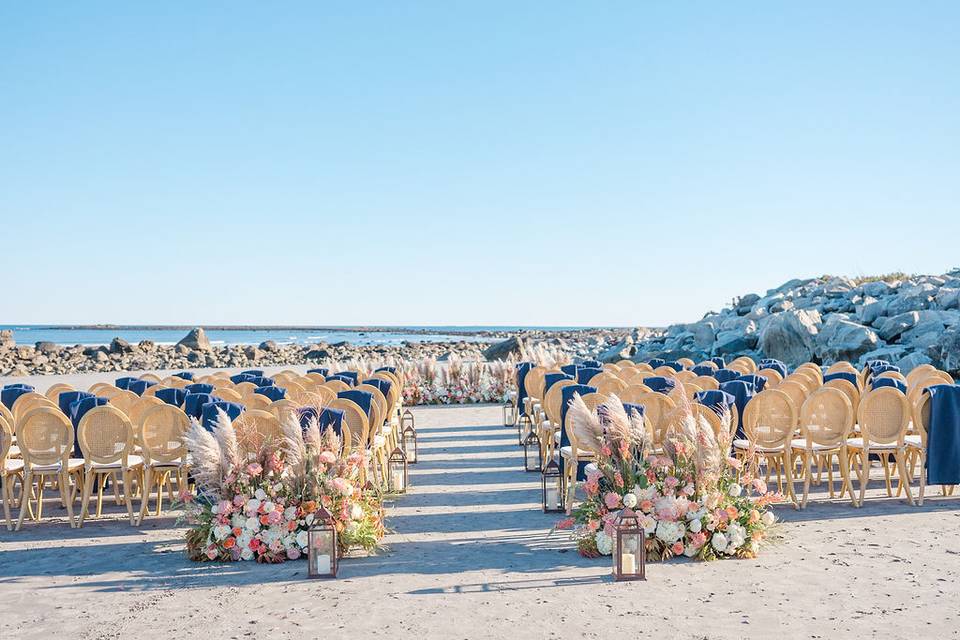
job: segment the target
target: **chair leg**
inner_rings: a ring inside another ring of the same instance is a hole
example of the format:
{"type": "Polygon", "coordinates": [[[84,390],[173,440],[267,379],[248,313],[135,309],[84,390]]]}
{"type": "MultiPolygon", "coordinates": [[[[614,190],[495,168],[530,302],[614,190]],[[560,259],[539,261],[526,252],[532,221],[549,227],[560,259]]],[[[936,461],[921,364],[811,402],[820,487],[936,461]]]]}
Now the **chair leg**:
{"type": "Polygon", "coordinates": [[[802,455],[803,463],[804,486],[803,493],[803,497],[801,505],[801,509],[805,509],[807,505],[812,473],[810,462],[810,457],[809,452],[805,450],[802,455]]]}
{"type": "Polygon", "coordinates": [[[0,470],[0,493],[2,493],[2,497],[4,509],[5,524],[8,531],[12,531],[13,527],[11,519],[10,504],[12,497],[12,493],[8,476],[0,470]]]}
{"type": "Polygon", "coordinates": [[[857,451],[860,457],[860,494],[858,502],[858,506],[862,506],[864,502],[866,488],[869,481],[870,464],[869,459],[869,450],[865,448],[857,451]]]}
{"type": "Polygon", "coordinates": [[[896,452],[894,456],[899,472],[898,492],[901,487],[905,490],[908,502],[911,506],[915,505],[910,485],[910,479],[906,472],[906,467],[904,458],[905,452],[901,449],[896,452]]]}
{"type": "Polygon", "coordinates": [[[918,479],[919,481],[919,497],[918,502],[919,506],[923,506],[926,482],[925,465],[925,452],[919,449],[915,454],[915,460],[919,461],[920,470],[918,479]]]}
{"type": "Polygon", "coordinates": [[[79,527],[83,526],[86,517],[89,513],[89,502],[93,489],[96,474],[92,471],[88,471],[84,481],[80,508],[79,527]]]}
{"type": "MultiPolygon", "coordinates": [[[[881,452],[879,456],[881,460],[885,477],[885,483],[888,497],[893,497],[891,478],[891,470],[889,464],[888,456],[885,452],[881,452]]],[[[867,457],[867,461],[869,462],[869,457],[867,457]]]]}
{"type": "Polygon", "coordinates": [[[141,505],[138,523],[141,527],[147,512],[148,502],[149,497],[153,480],[153,470],[149,467],[145,467],[144,472],[144,481],[141,490],[141,505]]]}
{"type": "MultiPolygon", "coordinates": [[[[59,477],[59,491],[62,499],[67,498],[66,493],[70,492],[70,486],[69,475],[66,469],[62,469],[58,475],[59,477]]],[[[74,519],[73,508],[73,500],[66,500],[65,505],[69,523],[71,528],[76,528],[77,525],[74,519]]]]}
{"type": "Polygon", "coordinates": [[[42,518],[43,496],[46,482],[46,478],[44,474],[40,474],[38,478],[37,507],[35,515],[35,520],[39,522],[42,518]]]}
{"type": "MultiPolygon", "coordinates": [[[[123,502],[120,493],[118,480],[116,472],[110,474],[111,479],[114,492],[115,502],[117,506],[122,506],[123,502]]],[[[126,493],[126,486],[124,486],[124,490],[126,493]]]]}
{"type": "Polygon", "coordinates": [[[132,474],[126,469],[122,471],[123,489],[124,499],[127,509],[129,521],[131,526],[135,526],[135,520],[131,495],[131,478],[132,474]]]}
{"type": "Polygon", "coordinates": [[[843,484],[840,495],[842,498],[844,489],[850,497],[852,505],[855,507],[859,506],[853,491],[850,475],[851,466],[848,457],[848,452],[845,446],[842,446],[839,451],[839,459],[840,471],[843,484]]]}
{"type": "Polygon", "coordinates": [[[25,473],[23,482],[23,486],[21,494],[21,500],[19,514],[15,529],[17,532],[21,529],[26,511],[30,506],[30,491],[32,491],[33,476],[31,471],[28,469],[25,473]]]}
{"type": "Polygon", "coordinates": [[[97,493],[97,501],[96,514],[97,518],[102,517],[102,509],[103,495],[106,483],[108,479],[108,474],[100,473],[96,479],[97,493]]]}

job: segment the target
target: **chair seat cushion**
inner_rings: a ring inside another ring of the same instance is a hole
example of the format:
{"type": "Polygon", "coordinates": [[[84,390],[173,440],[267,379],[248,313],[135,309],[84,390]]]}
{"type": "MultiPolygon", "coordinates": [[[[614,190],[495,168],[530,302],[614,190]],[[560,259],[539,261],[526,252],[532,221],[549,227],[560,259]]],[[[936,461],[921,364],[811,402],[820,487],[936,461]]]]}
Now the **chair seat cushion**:
{"type": "MultiPolygon", "coordinates": [[[[750,442],[746,439],[735,439],[733,442],[734,447],[738,449],[747,450],[750,448],[750,442]]],[[[765,453],[774,453],[784,451],[780,448],[764,447],[757,445],[754,450],[765,453]]]]}
{"type": "MultiPolygon", "coordinates": [[[[897,448],[896,442],[882,444],[874,442],[869,442],[868,445],[870,449],[881,450],[893,450],[897,448]]],[[[860,449],[864,448],[864,439],[859,437],[850,439],[847,442],[848,447],[860,449]]],[[[911,446],[919,447],[921,444],[920,436],[905,436],[905,444],[911,446]]]]}
{"type": "Polygon", "coordinates": [[[21,452],[20,448],[16,445],[11,445],[8,451],[8,458],[21,458],[21,452]]]}
{"type": "MultiPolygon", "coordinates": [[[[572,447],[568,445],[560,448],[561,455],[566,458],[573,459],[573,454],[572,447]]],[[[594,455],[590,451],[580,450],[578,452],[578,459],[593,459],[594,455]]]]}
{"type": "Polygon", "coordinates": [[[8,459],[4,461],[3,473],[8,474],[15,473],[21,471],[23,468],[24,464],[22,459],[8,459]]]}
{"type": "MultiPolygon", "coordinates": [[[[121,467],[121,461],[117,461],[112,463],[98,463],[94,462],[90,465],[93,470],[110,470],[115,469],[119,470],[121,467]]],[[[128,469],[142,465],[143,461],[142,457],[135,455],[128,455],[128,469]]]]}
{"type": "MultiPolygon", "coordinates": [[[[794,439],[790,441],[792,449],[807,450],[807,443],[806,439],[794,439]]],[[[812,443],[810,450],[813,451],[825,451],[839,448],[839,444],[835,446],[820,444],[816,443],[812,443]]]]}
{"type": "MultiPolygon", "coordinates": [[[[61,463],[54,463],[56,464],[44,465],[31,465],[31,468],[34,473],[46,473],[59,471],[61,467],[61,463]]],[[[67,467],[68,471],[73,471],[82,468],[84,464],[84,460],[81,459],[69,458],[67,467]]]]}
{"type": "Polygon", "coordinates": [[[382,435],[375,435],[373,444],[374,448],[383,448],[386,444],[386,438],[382,435]]]}

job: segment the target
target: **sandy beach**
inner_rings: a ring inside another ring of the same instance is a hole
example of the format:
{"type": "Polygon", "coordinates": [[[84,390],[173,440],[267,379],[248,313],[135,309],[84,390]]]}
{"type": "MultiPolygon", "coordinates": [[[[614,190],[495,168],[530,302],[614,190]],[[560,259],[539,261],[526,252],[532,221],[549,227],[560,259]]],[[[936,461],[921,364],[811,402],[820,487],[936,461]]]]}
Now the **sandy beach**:
{"type": "Polygon", "coordinates": [[[420,439],[421,463],[411,467],[412,492],[388,505],[386,549],[376,557],[344,560],[337,581],[306,581],[304,564],[192,563],[184,556],[183,532],[172,513],[131,528],[111,501],[103,520],[89,520],[82,530],[69,530],[58,507],[47,505],[60,522],[27,523],[19,534],[0,530],[0,612],[5,638],[47,638],[56,633],[86,639],[181,636],[203,628],[209,638],[367,637],[471,638],[632,637],[644,632],[659,638],[947,638],[960,637],[960,619],[954,601],[960,582],[960,543],[952,532],[960,525],[960,499],[938,497],[933,489],[922,508],[882,497],[881,482],[874,481],[862,510],[843,502],[823,502],[825,485],[815,489],[810,506],[804,512],[777,506],[783,538],[754,560],[729,560],[707,563],[678,560],[648,566],[647,583],[614,583],[606,559],[580,558],[564,531],[548,535],[557,518],[539,511],[539,476],[521,471],[522,456],[514,430],[502,426],[499,406],[414,408],[420,439]]]}

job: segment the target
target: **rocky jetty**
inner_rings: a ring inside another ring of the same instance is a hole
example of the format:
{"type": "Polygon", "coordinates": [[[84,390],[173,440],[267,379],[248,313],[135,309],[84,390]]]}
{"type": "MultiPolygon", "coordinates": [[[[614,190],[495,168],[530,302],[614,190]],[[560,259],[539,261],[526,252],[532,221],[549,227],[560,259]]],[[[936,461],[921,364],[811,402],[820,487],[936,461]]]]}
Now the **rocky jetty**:
{"type": "Polygon", "coordinates": [[[707,314],[697,322],[673,325],[639,342],[627,340],[613,346],[601,359],[611,361],[632,350],[631,359],[642,360],[657,357],[672,359],[688,357],[698,361],[711,356],[736,357],[742,355],[777,358],[792,366],[808,361],[826,364],[844,359],[861,365],[872,359],[885,359],[907,371],[926,362],[955,374],[960,373],[960,268],[942,275],[892,276],[854,280],[842,277],[825,277],[790,281],[761,295],[750,293],[736,299],[731,307],[707,314]]]}

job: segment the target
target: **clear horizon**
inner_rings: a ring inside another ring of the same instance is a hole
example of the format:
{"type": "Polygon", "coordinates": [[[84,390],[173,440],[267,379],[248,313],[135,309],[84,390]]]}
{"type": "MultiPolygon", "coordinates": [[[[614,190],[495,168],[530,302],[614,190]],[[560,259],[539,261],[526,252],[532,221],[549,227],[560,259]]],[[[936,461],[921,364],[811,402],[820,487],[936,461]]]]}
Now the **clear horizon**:
{"type": "Polygon", "coordinates": [[[691,322],[749,292],[762,293],[790,279],[828,274],[854,277],[898,271],[939,274],[957,266],[956,238],[960,229],[960,38],[960,3],[933,1],[921,7],[856,1],[794,5],[642,5],[561,6],[545,3],[461,5],[423,2],[381,6],[311,5],[152,6],[117,3],[3,6],[0,10],[0,141],[0,207],[2,295],[0,323],[25,325],[522,326],[631,327],[691,322]]]}

